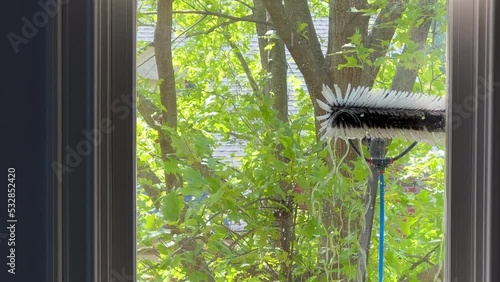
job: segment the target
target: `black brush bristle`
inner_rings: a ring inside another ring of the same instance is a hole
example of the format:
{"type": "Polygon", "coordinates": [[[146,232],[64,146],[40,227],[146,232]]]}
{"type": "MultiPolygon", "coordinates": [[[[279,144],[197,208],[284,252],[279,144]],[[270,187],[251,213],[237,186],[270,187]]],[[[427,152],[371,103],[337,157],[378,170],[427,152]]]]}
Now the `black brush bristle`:
{"type": "Polygon", "coordinates": [[[378,138],[401,138],[416,141],[421,141],[435,143],[441,143],[445,129],[445,105],[443,97],[432,96],[408,92],[385,90],[375,90],[365,87],[360,87],[353,89],[349,86],[344,96],[340,93],[340,89],[335,85],[335,94],[329,87],[323,86],[323,94],[327,103],[318,100],[318,105],[328,113],[317,118],[322,121],[322,129],[326,137],[337,137],[346,139],[367,137],[378,138]]]}

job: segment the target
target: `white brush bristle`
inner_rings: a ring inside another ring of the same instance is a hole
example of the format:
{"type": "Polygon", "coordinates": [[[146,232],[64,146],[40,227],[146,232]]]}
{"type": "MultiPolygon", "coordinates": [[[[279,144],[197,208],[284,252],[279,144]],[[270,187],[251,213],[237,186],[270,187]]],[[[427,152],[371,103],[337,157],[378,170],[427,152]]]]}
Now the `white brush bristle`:
{"type": "Polygon", "coordinates": [[[367,137],[376,138],[398,138],[434,144],[441,144],[444,140],[444,134],[441,132],[430,132],[427,130],[417,130],[393,128],[389,126],[385,128],[378,128],[354,127],[340,123],[336,126],[330,126],[337,113],[343,110],[333,113],[332,107],[341,108],[368,108],[387,109],[387,111],[398,109],[416,111],[424,111],[435,112],[444,111],[446,107],[445,101],[442,97],[432,96],[404,91],[384,90],[385,89],[376,90],[365,87],[359,87],[353,88],[349,85],[344,96],[337,85],[334,85],[335,93],[328,86],[324,85],[322,93],[326,101],[317,100],[319,106],[328,113],[317,117],[318,121],[322,121],[320,131],[325,137],[330,138],[335,137],[345,139],[355,139],[367,137]]]}

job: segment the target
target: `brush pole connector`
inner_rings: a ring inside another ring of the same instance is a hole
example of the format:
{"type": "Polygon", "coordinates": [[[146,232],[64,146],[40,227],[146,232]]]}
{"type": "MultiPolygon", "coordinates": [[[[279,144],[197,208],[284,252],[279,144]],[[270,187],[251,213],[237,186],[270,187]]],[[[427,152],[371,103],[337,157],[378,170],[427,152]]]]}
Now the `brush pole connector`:
{"type": "Polygon", "coordinates": [[[379,172],[383,173],[387,167],[393,163],[394,159],[392,158],[386,157],[378,158],[374,157],[376,158],[369,158],[369,163],[377,168],[379,172]]]}

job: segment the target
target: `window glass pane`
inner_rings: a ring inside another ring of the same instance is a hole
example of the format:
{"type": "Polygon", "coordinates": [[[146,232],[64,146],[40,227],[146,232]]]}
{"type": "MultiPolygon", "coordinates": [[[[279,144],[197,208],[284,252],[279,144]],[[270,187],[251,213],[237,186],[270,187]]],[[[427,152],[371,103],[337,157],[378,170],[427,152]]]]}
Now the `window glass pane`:
{"type": "Polygon", "coordinates": [[[444,97],[446,93],[446,0],[299,1],[251,0],[198,1],[138,0],[137,33],[137,154],[138,170],[137,209],[138,281],[356,281],[362,276],[372,281],[383,275],[385,281],[443,281],[444,241],[443,219],[444,203],[444,97]],[[404,151],[415,141],[419,142],[408,153],[391,163],[391,159],[404,151]],[[382,204],[384,235],[380,237],[382,204]],[[385,192],[381,203],[379,188],[385,192]],[[370,163],[364,158],[379,157],[370,163]],[[382,174],[385,187],[380,187],[382,174]]]}

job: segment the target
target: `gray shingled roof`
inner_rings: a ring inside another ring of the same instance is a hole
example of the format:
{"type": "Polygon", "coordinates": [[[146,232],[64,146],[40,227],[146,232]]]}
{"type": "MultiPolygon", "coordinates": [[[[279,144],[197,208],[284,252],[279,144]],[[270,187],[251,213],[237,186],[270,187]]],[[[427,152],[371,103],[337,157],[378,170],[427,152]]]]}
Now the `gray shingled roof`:
{"type": "MultiPolygon", "coordinates": [[[[215,136],[219,141],[213,152],[213,157],[219,158],[224,162],[234,166],[239,166],[240,162],[238,161],[239,157],[244,156],[244,147],[246,142],[242,140],[232,139],[228,141],[220,141],[222,138],[215,136]]],[[[157,80],[158,76],[156,66],[153,47],[149,47],[137,58],[137,73],[142,77],[152,80],[157,80]]],[[[328,35],[328,18],[319,18],[314,20],[314,24],[319,38],[323,48],[323,52],[326,53],[326,46],[328,35]]],[[[294,76],[300,80],[302,89],[306,89],[306,85],[298,68],[288,51],[286,51],[288,66],[288,77],[294,76]]],[[[140,26],[137,30],[137,41],[148,42],[152,43],[154,40],[154,27],[148,26],[140,26]]],[[[289,82],[288,91],[288,106],[290,114],[296,114],[298,111],[295,101],[296,99],[293,85],[289,82]]],[[[259,54],[258,39],[255,35],[251,40],[248,55],[259,54]]],[[[231,85],[232,91],[236,93],[242,93],[249,92],[249,89],[243,89],[238,85],[231,85]]],[[[182,38],[178,38],[174,43],[173,48],[183,44],[182,38]]]]}

